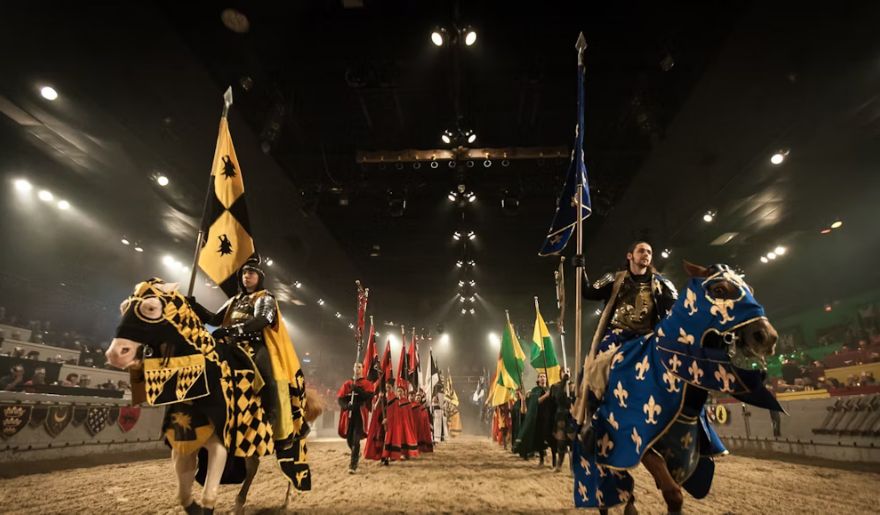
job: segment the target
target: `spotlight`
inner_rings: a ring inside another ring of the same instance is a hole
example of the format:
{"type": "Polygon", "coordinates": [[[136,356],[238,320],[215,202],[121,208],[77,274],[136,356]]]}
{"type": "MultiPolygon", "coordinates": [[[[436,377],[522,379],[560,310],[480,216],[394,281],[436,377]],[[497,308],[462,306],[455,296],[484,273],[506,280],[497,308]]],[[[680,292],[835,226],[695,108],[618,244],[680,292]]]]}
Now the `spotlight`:
{"type": "Polygon", "coordinates": [[[462,303],[466,302],[465,301],[465,298],[462,296],[459,297],[459,302],[462,303]]]}
{"type": "Polygon", "coordinates": [[[458,284],[459,287],[463,287],[465,283],[463,282],[465,281],[459,281],[458,284]]]}
{"type": "Polygon", "coordinates": [[[476,200],[476,195],[472,192],[468,192],[467,196],[468,202],[472,203],[473,202],[476,200]]]}
{"type": "Polygon", "coordinates": [[[65,200],[61,200],[57,203],[57,207],[62,210],[66,210],[70,209],[71,206],[69,202],[65,200]]]}
{"type": "Polygon", "coordinates": [[[831,312],[832,310],[833,309],[831,304],[829,303],[827,304],[825,304],[823,309],[824,309],[825,312],[831,312]]]}
{"type": "Polygon", "coordinates": [[[450,342],[450,337],[448,333],[444,333],[440,336],[439,343],[443,345],[445,345],[444,346],[449,344],[450,342]]]}
{"type": "Polygon", "coordinates": [[[595,315],[597,316],[601,315],[602,311],[600,309],[596,309],[594,312],[595,315]]]}
{"type": "Polygon", "coordinates": [[[163,175],[159,175],[156,177],[156,181],[160,186],[164,187],[168,185],[169,184],[169,180],[167,176],[163,175]]]}
{"type": "Polygon", "coordinates": [[[661,253],[661,257],[665,259],[669,258],[670,254],[671,256],[671,251],[668,249],[663,249],[663,250],[661,253]]]}
{"type": "Polygon", "coordinates": [[[488,168],[492,166],[492,161],[488,159],[486,159],[483,163],[484,168],[488,168]]]}
{"type": "Polygon", "coordinates": [[[707,223],[711,223],[714,219],[717,214],[714,210],[708,210],[703,216],[703,220],[707,223]]]}
{"type": "Polygon", "coordinates": [[[469,312],[470,312],[471,315],[474,315],[475,313],[475,309],[473,308],[471,308],[469,312]]]}
{"type": "Polygon", "coordinates": [[[843,223],[841,220],[836,220],[830,225],[831,229],[837,229],[841,227],[842,227],[843,223]]]}
{"type": "Polygon", "coordinates": [[[319,304],[317,305],[323,306],[325,303],[326,302],[322,299],[318,299],[317,303],[319,304]]]}
{"type": "Polygon", "coordinates": [[[122,244],[127,246],[130,245],[130,241],[125,237],[124,236],[121,238],[121,242],[122,244]]]}
{"type": "Polygon", "coordinates": [[[441,136],[441,140],[446,144],[450,144],[452,141],[451,137],[446,133],[443,133],[441,136]]]}
{"type": "Polygon", "coordinates": [[[354,325],[353,323],[349,323],[348,325],[349,329],[354,329],[354,325]]]}
{"type": "Polygon", "coordinates": [[[766,254],[766,257],[770,260],[775,260],[777,257],[776,253],[772,252],[770,252],[766,254]]]}
{"type": "Polygon", "coordinates": [[[770,161],[773,165],[778,165],[782,164],[789,154],[789,150],[780,150],[771,156],[770,161]]]}
{"type": "Polygon", "coordinates": [[[456,240],[460,240],[461,236],[462,236],[460,232],[458,231],[456,231],[453,235],[453,239],[456,240]]]}
{"type": "Polygon", "coordinates": [[[430,163],[430,167],[433,169],[437,169],[439,167],[439,163],[437,161],[433,161],[430,163]]]}
{"type": "Polygon", "coordinates": [[[443,29],[438,28],[434,30],[431,34],[431,40],[435,46],[440,47],[444,44],[443,29]]]}
{"type": "Polygon", "coordinates": [[[760,261],[765,264],[769,262],[769,259],[765,256],[761,256],[760,261]]]}
{"type": "Polygon", "coordinates": [[[53,194],[50,192],[46,190],[41,190],[38,194],[39,199],[45,202],[49,202],[53,200],[54,198],[53,194]]]}
{"type": "Polygon", "coordinates": [[[447,197],[451,202],[454,202],[456,200],[457,196],[455,192],[451,190],[447,197]]]}
{"type": "Polygon", "coordinates": [[[476,263],[475,262],[474,260],[469,260],[467,264],[471,267],[474,267],[476,263]]]}
{"type": "Polygon", "coordinates": [[[33,188],[30,182],[24,179],[16,179],[14,183],[16,190],[22,192],[30,192],[33,188]]]}
{"type": "Polygon", "coordinates": [[[475,302],[475,298],[476,297],[472,296],[468,299],[469,302],[473,303],[475,302]]]}
{"type": "Polygon", "coordinates": [[[471,28],[467,28],[465,35],[465,42],[466,46],[472,46],[476,43],[477,35],[476,31],[471,28]]]}
{"type": "Polygon", "coordinates": [[[469,143],[473,143],[476,141],[477,137],[478,136],[474,133],[472,131],[467,137],[467,142],[469,143]]]}
{"type": "Polygon", "coordinates": [[[781,256],[785,254],[787,250],[785,247],[781,246],[777,246],[774,250],[774,253],[779,256],[781,256]]]}
{"type": "Polygon", "coordinates": [[[501,340],[497,334],[493,332],[490,332],[488,336],[488,340],[489,340],[491,346],[496,349],[500,348],[501,340]]]}
{"type": "Polygon", "coordinates": [[[173,257],[169,255],[165,255],[162,259],[162,263],[166,266],[168,267],[172,267],[175,265],[176,261],[173,257]]]}
{"type": "Polygon", "coordinates": [[[336,319],[337,318],[341,318],[342,316],[342,314],[341,313],[337,311],[335,314],[336,319]]]}
{"type": "Polygon", "coordinates": [[[267,258],[266,260],[266,264],[267,266],[271,266],[275,263],[274,262],[271,258],[267,258]]]}
{"type": "Polygon", "coordinates": [[[461,311],[461,314],[464,315],[468,312],[467,311],[464,307],[461,311]]]}
{"type": "Polygon", "coordinates": [[[830,228],[823,228],[820,232],[820,234],[824,234],[823,235],[831,233],[832,229],[830,228]]]}
{"type": "Polygon", "coordinates": [[[43,86],[40,91],[42,97],[48,100],[53,101],[58,98],[58,93],[53,87],[49,86],[43,86]]]}
{"type": "Polygon", "coordinates": [[[298,289],[302,288],[302,283],[299,281],[295,281],[294,284],[294,286],[298,289]]]}
{"type": "Polygon", "coordinates": [[[474,231],[470,231],[468,234],[468,238],[469,240],[473,240],[477,237],[476,236],[474,231]]]}
{"type": "Polygon", "coordinates": [[[460,260],[456,262],[456,266],[457,268],[461,268],[463,266],[463,262],[460,260]]]}
{"type": "Polygon", "coordinates": [[[476,284],[475,280],[471,280],[469,283],[469,284],[471,287],[475,287],[476,285],[476,284]]]}
{"type": "Polygon", "coordinates": [[[510,161],[507,159],[503,159],[501,163],[502,167],[506,167],[505,168],[510,166],[510,161]]]}
{"type": "Polygon", "coordinates": [[[134,246],[134,250],[141,253],[144,252],[143,246],[142,248],[139,243],[135,242],[134,246]]]}

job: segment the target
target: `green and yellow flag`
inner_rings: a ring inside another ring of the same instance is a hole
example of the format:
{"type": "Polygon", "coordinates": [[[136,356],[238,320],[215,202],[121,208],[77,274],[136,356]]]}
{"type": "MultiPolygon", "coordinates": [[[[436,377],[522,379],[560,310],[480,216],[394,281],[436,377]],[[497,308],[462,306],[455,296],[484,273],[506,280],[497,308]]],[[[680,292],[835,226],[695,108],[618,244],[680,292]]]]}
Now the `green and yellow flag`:
{"type": "Polygon", "coordinates": [[[492,393],[492,405],[497,406],[515,398],[515,390],[522,388],[522,373],[524,369],[525,356],[509,319],[506,324],[502,339],[496,380],[494,389],[492,393]]]}
{"type": "Polygon", "coordinates": [[[202,222],[203,238],[198,260],[199,267],[215,284],[219,285],[228,296],[234,295],[238,290],[236,278],[238,269],[255,253],[254,243],[251,236],[242,175],[231,137],[226,116],[222,116],[211,172],[211,184],[202,222]]]}
{"type": "Polygon", "coordinates": [[[538,373],[545,373],[547,376],[547,386],[560,382],[560,368],[548,329],[539,311],[536,306],[536,319],[532,338],[531,363],[538,373]]]}

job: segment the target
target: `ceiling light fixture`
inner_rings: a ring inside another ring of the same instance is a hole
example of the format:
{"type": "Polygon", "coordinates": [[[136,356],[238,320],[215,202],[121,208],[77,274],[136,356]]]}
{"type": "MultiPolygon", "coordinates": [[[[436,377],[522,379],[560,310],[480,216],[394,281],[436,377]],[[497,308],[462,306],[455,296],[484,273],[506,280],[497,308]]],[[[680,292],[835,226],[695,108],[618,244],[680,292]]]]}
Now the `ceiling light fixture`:
{"type": "Polygon", "coordinates": [[[473,28],[468,27],[465,31],[465,42],[466,46],[472,46],[476,43],[477,39],[477,33],[473,28]]]}
{"type": "Polygon", "coordinates": [[[62,210],[69,210],[71,206],[69,202],[65,200],[61,200],[57,203],[57,207],[62,210]]]}
{"type": "Polygon", "coordinates": [[[336,319],[337,318],[341,318],[342,316],[342,314],[341,313],[337,311],[335,314],[336,319]]]}
{"type": "Polygon", "coordinates": [[[711,223],[717,215],[717,212],[713,210],[708,210],[703,216],[703,221],[707,223],[711,223]]]}
{"type": "Polygon", "coordinates": [[[144,248],[140,246],[141,245],[137,242],[135,242],[134,245],[134,249],[135,251],[140,253],[144,252],[144,248]]]}
{"type": "Polygon", "coordinates": [[[296,281],[295,280],[294,285],[297,289],[302,288],[302,283],[300,281],[296,281]]]}
{"type": "Polygon", "coordinates": [[[765,256],[761,256],[760,261],[765,264],[769,262],[769,259],[765,256]]]}
{"type": "Polygon", "coordinates": [[[789,150],[785,149],[784,150],[780,150],[773,154],[770,159],[771,164],[777,166],[783,163],[789,154],[789,150]]]}
{"type": "Polygon", "coordinates": [[[20,192],[30,192],[33,187],[30,182],[24,179],[15,179],[14,183],[16,190],[20,192]]]}
{"type": "Polygon", "coordinates": [[[40,89],[40,93],[42,97],[50,101],[55,101],[58,97],[58,93],[53,87],[49,86],[44,86],[40,89]]]}
{"type": "Polygon", "coordinates": [[[167,176],[163,175],[159,175],[156,177],[156,181],[158,185],[164,187],[168,185],[170,181],[169,180],[167,176]]]}
{"type": "Polygon", "coordinates": [[[130,240],[128,240],[124,235],[121,239],[121,243],[126,246],[130,245],[130,240]]]}
{"type": "Polygon", "coordinates": [[[776,253],[772,252],[770,252],[766,254],[766,257],[770,260],[775,260],[777,257],[776,253]]]}
{"type": "Polygon", "coordinates": [[[830,226],[831,229],[837,229],[843,226],[843,222],[840,220],[835,220],[830,226]]]}
{"type": "Polygon", "coordinates": [[[41,190],[38,194],[39,199],[45,202],[49,202],[53,200],[54,199],[54,195],[50,192],[47,190],[41,190]]]}
{"type": "Polygon", "coordinates": [[[774,252],[777,256],[781,256],[785,254],[787,250],[786,247],[782,246],[776,246],[774,250],[774,252]]]}
{"type": "Polygon", "coordinates": [[[431,40],[434,45],[438,47],[443,46],[445,38],[444,38],[443,34],[446,30],[438,27],[431,33],[431,40]]]}
{"type": "Polygon", "coordinates": [[[453,237],[454,240],[460,240],[461,236],[462,236],[460,232],[459,231],[455,231],[457,232],[454,232],[453,237]]]}
{"type": "Polygon", "coordinates": [[[325,303],[326,302],[322,299],[318,299],[317,303],[319,304],[317,305],[323,306],[325,303]]]}
{"type": "Polygon", "coordinates": [[[661,257],[665,259],[669,258],[671,254],[671,251],[668,249],[663,249],[661,253],[661,257]]]}

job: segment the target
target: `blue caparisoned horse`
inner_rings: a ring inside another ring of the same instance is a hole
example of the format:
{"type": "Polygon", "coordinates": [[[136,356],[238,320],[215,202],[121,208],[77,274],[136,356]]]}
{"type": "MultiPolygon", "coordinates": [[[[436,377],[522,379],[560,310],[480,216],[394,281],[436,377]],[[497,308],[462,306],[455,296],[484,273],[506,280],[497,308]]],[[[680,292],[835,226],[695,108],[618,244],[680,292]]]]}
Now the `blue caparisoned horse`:
{"type": "MultiPolygon", "coordinates": [[[[706,268],[685,262],[685,268],[690,278],[668,317],[659,322],[653,333],[612,346],[596,358],[605,358],[611,364],[605,389],[591,419],[583,422],[592,426],[592,438],[575,441],[573,447],[574,502],[577,507],[606,509],[626,502],[626,514],[634,513],[633,479],[628,471],[643,463],[652,475],[671,513],[680,512],[683,502],[682,488],[699,500],[708,494],[714,474],[714,457],[728,453],[716,432],[707,422],[705,407],[709,391],[729,394],[744,402],[768,409],[783,411],[772,394],[763,387],[764,371],[741,368],[737,364],[754,359],[761,359],[774,353],[777,334],[744,279],[724,264],[706,268]]],[[[575,415],[585,419],[586,410],[580,402],[575,415]]]]}

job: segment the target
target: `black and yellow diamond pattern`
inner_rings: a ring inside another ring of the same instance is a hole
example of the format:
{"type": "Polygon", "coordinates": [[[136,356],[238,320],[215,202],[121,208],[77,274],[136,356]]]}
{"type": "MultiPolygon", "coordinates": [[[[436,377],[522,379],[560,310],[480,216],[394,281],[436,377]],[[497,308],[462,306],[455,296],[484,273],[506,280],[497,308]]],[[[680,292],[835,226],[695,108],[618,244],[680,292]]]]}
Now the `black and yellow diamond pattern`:
{"type": "Polygon", "coordinates": [[[229,130],[227,119],[222,117],[211,173],[211,187],[202,224],[204,236],[198,262],[203,272],[222,288],[229,297],[237,292],[235,277],[238,270],[255,251],[246,207],[242,175],[229,130]]]}

